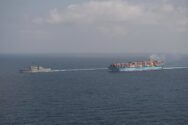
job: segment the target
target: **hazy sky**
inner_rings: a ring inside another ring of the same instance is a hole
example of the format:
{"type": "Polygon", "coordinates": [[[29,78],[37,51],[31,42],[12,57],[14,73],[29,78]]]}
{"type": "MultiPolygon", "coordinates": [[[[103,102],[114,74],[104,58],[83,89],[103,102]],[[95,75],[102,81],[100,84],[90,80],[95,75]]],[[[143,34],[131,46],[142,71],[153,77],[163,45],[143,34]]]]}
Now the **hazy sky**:
{"type": "Polygon", "coordinates": [[[0,0],[0,53],[140,53],[188,53],[188,0],[0,0]]]}

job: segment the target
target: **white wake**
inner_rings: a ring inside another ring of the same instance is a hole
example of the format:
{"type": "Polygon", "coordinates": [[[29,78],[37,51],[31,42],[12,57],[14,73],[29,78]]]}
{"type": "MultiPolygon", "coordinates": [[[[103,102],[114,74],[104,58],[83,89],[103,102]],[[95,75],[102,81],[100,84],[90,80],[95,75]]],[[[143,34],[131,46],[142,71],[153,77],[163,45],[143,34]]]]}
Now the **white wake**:
{"type": "MultiPolygon", "coordinates": [[[[93,71],[102,70],[106,70],[109,68],[80,68],[76,69],[58,69],[60,70],[56,69],[53,69],[49,71],[45,71],[48,72],[66,72],[79,71],[93,71]]],[[[164,67],[160,70],[169,70],[182,69],[188,69],[188,67],[164,67]]]]}
{"type": "Polygon", "coordinates": [[[163,67],[163,69],[188,69],[188,67],[163,67]]]}
{"type": "Polygon", "coordinates": [[[51,72],[62,72],[75,71],[90,71],[103,70],[107,70],[109,68],[83,68],[81,69],[69,69],[55,70],[51,70],[51,72]]]}

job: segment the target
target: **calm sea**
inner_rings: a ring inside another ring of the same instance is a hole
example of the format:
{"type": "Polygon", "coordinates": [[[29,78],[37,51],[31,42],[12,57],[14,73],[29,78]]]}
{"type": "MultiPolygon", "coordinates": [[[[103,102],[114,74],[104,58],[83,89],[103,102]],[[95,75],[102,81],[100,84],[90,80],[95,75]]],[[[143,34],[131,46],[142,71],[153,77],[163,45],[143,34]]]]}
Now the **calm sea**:
{"type": "MultiPolygon", "coordinates": [[[[114,62],[126,62],[131,60],[146,59],[146,56],[90,56],[67,56],[53,55],[49,56],[45,55],[0,55],[0,125],[188,125],[188,69],[181,69],[141,72],[130,72],[112,73],[105,70],[87,71],[57,72],[29,74],[20,74],[19,70],[24,68],[33,64],[38,64],[45,67],[49,67],[55,69],[92,68],[103,68],[114,62]]],[[[188,66],[188,56],[166,56],[166,66],[188,66]]]]}

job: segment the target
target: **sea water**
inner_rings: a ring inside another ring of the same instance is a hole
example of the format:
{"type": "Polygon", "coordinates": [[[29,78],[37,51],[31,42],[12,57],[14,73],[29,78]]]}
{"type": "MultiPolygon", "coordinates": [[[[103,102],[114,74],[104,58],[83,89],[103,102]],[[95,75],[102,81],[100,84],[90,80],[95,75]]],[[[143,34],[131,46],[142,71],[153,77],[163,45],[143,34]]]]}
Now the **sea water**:
{"type": "MultiPolygon", "coordinates": [[[[67,69],[79,69],[102,68],[108,67],[111,63],[124,62],[140,59],[146,59],[145,56],[83,56],[39,55],[0,55],[0,125],[188,125],[188,69],[175,69],[155,71],[135,72],[125,72],[113,73],[106,70],[86,70],[63,72],[35,73],[33,74],[20,74],[19,70],[31,65],[36,64],[58,70],[67,69]]],[[[175,66],[188,67],[188,56],[174,57],[172,56],[166,59],[166,66],[175,66]]]]}

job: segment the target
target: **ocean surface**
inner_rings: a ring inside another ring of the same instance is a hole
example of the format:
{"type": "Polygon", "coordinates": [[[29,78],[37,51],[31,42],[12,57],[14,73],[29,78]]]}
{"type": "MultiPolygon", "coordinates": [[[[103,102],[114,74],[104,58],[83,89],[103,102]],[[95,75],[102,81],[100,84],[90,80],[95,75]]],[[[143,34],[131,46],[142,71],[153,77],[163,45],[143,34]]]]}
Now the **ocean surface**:
{"type": "MultiPolygon", "coordinates": [[[[188,125],[188,69],[169,69],[158,71],[132,72],[127,72],[113,73],[106,70],[85,71],[53,72],[46,73],[24,74],[19,73],[19,70],[31,65],[36,64],[54,69],[74,69],[97,68],[107,68],[111,63],[118,62],[123,62],[146,59],[146,56],[134,55],[119,56],[115,55],[107,56],[93,56],[47,55],[0,55],[0,125],[188,125]]],[[[188,67],[188,56],[169,56],[167,55],[165,59],[166,65],[170,67],[175,66],[183,66],[188,67]]]]}

